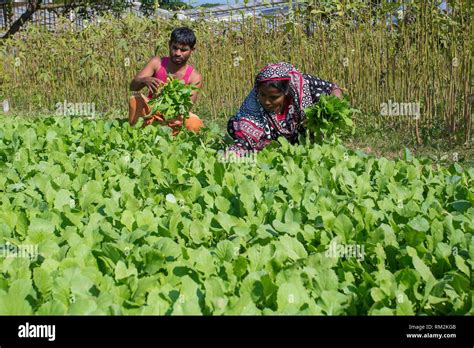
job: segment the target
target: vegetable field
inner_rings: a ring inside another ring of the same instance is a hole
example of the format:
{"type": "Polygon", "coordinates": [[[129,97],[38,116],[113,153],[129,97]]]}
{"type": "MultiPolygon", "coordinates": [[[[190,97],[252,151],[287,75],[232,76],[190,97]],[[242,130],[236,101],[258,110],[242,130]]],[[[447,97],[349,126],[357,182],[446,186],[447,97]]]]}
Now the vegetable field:
{"type": "Polygon", "coordinates": [[[337,143],[290,145],[283,140],[270,148],[239,162],[221,156],[222,139],[210,128],[199,136],[182,131],[175,139],[162,127],[133,128],[116,120],[89,120],[61,117],[37,119],[2,117],[0,121],[0,237],[3,243],[0,258],[0,314],[33,314],[50,315],[73,314],[127,315],[132,314],[255,314],[388,315],[429,314],[473,314],[473,283],[471,275],[474,255],[474,168],[464,168],[455,163],[449,168],[438,168],[427,161],[413,158],[407,150],[404,160],[393,161],[350,151],[337,143]]]}

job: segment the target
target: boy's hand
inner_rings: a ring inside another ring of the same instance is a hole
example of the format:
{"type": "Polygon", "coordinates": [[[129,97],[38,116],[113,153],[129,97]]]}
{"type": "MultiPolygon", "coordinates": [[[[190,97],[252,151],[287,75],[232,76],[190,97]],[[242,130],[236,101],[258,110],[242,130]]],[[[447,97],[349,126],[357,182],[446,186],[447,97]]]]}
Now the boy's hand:
{"type": "Polygon", "coordinates": [[[172,119],[168,121],[168,126],[173,127],[181,127],[183,124],[183,118],[182,116],[178,116],[178,117],[172,119]]]}
{"type": "Polygon", "coordinates": [[[143,77],[145,78],[140,78],[140,82],[141,82],[146,86],[147,86],[152,93],[155,93],[159,88],[162,83],[163,82],[154,77],[143,77]]]}
{"type": "MultiPolygon", "coordinates": [[[[169,119],[168,125],[171,127],[181,127],[183,124],[183,116],[179,116],[170,120],[169,119]]],[[[195,114],[191,112],[189,112],[189,117],[192,118],[197,118],[199,117],[195,114]]]]}

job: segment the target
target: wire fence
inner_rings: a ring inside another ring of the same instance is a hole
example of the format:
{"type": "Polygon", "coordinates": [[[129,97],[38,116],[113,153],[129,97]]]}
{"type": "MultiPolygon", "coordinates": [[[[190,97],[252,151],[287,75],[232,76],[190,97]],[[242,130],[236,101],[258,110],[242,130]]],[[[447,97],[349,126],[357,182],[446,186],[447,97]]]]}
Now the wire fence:
{"type": "MultiPolygon", "coordinates": [[[[287,14],[289,10],[288,0],[255,0],[245,4],[223,5],[210,8],[196,8],[182,11],[172,12],[161,9],[156,10],[155,17],[167,18],[168,19],[175,16],[179,19],[202,20],[232,22],[241,22],[245,17],[252,16],[256,17],[271,16],[275,16],[287,14]]],[[[20,18],[22,14],[26,12],[28,7],[28,2],[13,2],[12,16],[8,16],[8,8],[5,1],[0,0],[0,36],[4,35],[15,21],[20,18]]],[[[65,11],[60,7],[56,7],[52,9],[41,9],[34,13],[30,23],[46,28],[51,31],[55,31],[60,13],[65,11]]],[[[85,23],[81,17],[75,15],[74,11],[71,11],[68,16],[75,29],[84,29],[85,23]]],[[[142,16],[140,9],[140,3],[134,2],[129,12],[142,16]]],[[[43,5],[53,4],[53,0],[44,0],[43,5]]]]}

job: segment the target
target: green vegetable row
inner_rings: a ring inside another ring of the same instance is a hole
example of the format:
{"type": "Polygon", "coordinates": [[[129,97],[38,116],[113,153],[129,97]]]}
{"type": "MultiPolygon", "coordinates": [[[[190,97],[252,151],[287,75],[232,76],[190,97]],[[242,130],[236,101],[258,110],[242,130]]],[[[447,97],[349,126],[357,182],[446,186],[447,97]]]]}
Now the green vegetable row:
{"type": "Polygon", "coordinates": [[[405,160],[393,161],[351,151],[338,144],[312,145],[308,143],[294,146],[283,140],[265,149],[247,161],[226,163],[219,155],[221,137],[209,129],[197,135],[183,131],[175,139],[165,127],[131,128],[126,122],[72,118],[48,118],[44,119],[0,118],[0,127],[0,314],[31,314],[48,315],[81,314],[123,315],[148,314],[193,314],[216,315],[226,314],[417,315],[473,315],[473,290],[472,274],[474,250],[474,168],[464,168],[456,164],[448,168],[435,168],[429,162],[406,156],[405,160]]]}

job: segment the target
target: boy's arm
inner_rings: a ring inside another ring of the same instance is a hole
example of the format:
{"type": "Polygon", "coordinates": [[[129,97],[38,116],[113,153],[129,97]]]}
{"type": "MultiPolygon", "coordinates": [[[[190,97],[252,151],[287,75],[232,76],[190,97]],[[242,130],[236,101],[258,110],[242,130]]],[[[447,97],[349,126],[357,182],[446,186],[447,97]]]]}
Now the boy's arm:
{"type": "Polygon", "coordinates": [[[148,87],[150,91],[155,92],[159,87],[162,82],[153,76],[155,72],[159,69],[161,65],[161,61],[159,57],[153,57],[141,71],[135,76],[130,85],[130,89],[133,91],[140,91],[143,87],[148,87]]]}
{"type": "Polygon", "coordinates": [[[194,70],[190,77],[189,82],[189,83],[198,87],[198,90],[192,92],[191,96],[191,100],[193,103],[194,104],[196,103],[199,91],[202,87],[202,78],[201,74],[194,70]]]}

